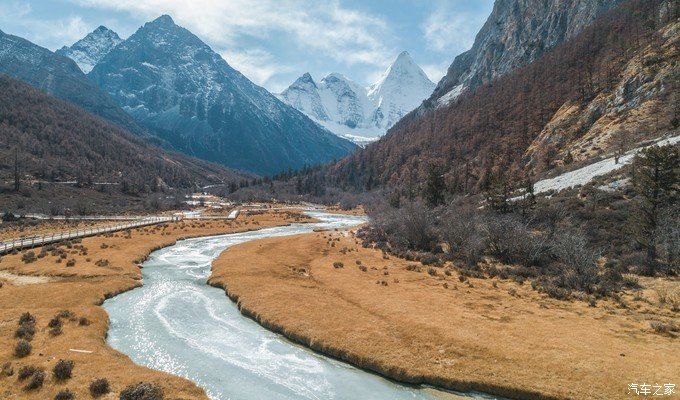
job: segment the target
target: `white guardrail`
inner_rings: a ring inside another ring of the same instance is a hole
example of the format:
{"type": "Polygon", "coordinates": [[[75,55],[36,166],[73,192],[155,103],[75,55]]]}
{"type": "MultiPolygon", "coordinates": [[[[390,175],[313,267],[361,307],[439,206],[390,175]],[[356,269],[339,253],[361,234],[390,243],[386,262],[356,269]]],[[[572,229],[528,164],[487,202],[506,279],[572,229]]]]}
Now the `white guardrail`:
{"type": "Polygon", "coordinates": [[[0,254],[5,254],[15,250],[40,246],[65,240],[90,236],[144,226],[153,225],[165,222],[178,221],[182,217],[174,216],[159,216],[151,217],[139,218],[127,223],[95,228],[80,229],[71,231],[61,232],[44,235],[39,235],[0,242],[0,254]]]}

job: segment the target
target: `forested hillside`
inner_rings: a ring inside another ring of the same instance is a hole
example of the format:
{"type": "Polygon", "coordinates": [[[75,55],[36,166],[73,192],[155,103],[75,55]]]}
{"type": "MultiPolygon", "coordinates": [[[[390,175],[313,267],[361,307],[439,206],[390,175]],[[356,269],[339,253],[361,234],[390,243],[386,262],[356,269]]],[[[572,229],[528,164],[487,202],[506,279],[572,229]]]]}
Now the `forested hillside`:
{"type": "Polygon", "coordinates": [[[86,77],[73,60],[67,57],[55,53],[22,38],[0,31],[0,72],[8,75],[27,83],[56,97],[73,103],[92,113],[100,116],[136,134],[148,136],[148,132],[140,126],[105,93],[86,77]]]}
{"type": "Polygon", "coordinates": [[[589,159],[641,140],[660,136],[678,128],[678,41],[680,37],[677,2],[657,0],[633,0],[604,15],[571,40],[559,45],[534,62],[460,97],[446,107],[437,108],[422,115],[411,113],[401,121],[380,141],[330,167],[326,175],[328,182],[345,188],[366,189],[387,185],[415,189],[433,169],[445,175],[447,189],[452,192],[473,192],[486,189],[496,178],[519,178],[547,173],[571,163],[589,159]]]}
{"type": "Polygon", "coordinates": [[[213,164],[178,154],[168,154],[114,125],[64,101],[59,100],[5,75],[0,75],[0,182],[5,182],[8,190],[20,190],[36,181],[54,182],[77,181],[79,186],[89,187],[97,183],[117,184],[126,194],[138,194],[168,188],[192,188],[207,184],[235,180],[244,176],[213,164]]]}

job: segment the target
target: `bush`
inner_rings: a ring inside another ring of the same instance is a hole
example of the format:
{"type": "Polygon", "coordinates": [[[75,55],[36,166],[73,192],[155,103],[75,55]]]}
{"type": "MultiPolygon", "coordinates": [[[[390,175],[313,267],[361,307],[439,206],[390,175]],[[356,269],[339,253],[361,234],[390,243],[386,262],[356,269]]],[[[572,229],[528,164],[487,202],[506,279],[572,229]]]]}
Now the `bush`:
{"type": "Polygon", "coordinates": [[[95,398],[102,396],[110,392],[110,386],[108,380],[104,378],[100,378],[93,381],[89,386],[89,390],[92,397],[95,398]]]}
{"type": "Polygon", "coordinates": [[[80,317],[79,320],[79,325],[82,326],[86,326],[90,325],[90,322],[88,318],[84,317],[80,317]]]}
{"type": "Polygon", "coordinates": [[[336,269],[344,268],[344,264],[341,262],[336,261],[336,262],[333,263],[333,267],[336,269]]]}
{"type": "Polygon", "coordinates": [[[28,391],[38,389],[42,387],[45,379],[45,373],[42,369],[37,369],[28,379],[28,381],[24,389],[28,391]]]}
{"type": "Polygon", "coordinates": [[[57,393],[54,399],[55,400],[74,400],[75,398],[75,394],[71,391],[67,389],[64,389],[57,393]]]}
{"type": "Polygon", "coordinates": [[[31,341],[35,333],[35,323],[28,322],[20,325],[15,332],[15,338],[23,339],[27,341],[31,341]]]}
{"type": "Polygon", "coordinates": [[[476,212],[472,210],[460,209],[454,209],[448,211],[443,218],[442,226],[439,231],[442,239],[449,247],[452,256],[464,260],[468,266],[476,265],[481,259],[486,249],[481,221],[476,212]]]}
{"type": "Polygon", "coordinates": [[[51,328],[61,327],[62,326],[62,322],[60,317],[57,315],[50,320],[48,324],[48,327],[51,328]]]}
{"type": "Polygon", "coordinates": [[[548,247],[543,238],[539,235],[534,234],[529,226],[513,216],[501,216],[489,215],[485,218],[484,225],[484,230],[487,247],[489,253],[504,263],[513,264],[520,264],[526,266],[539,266],[547,264],[548,259],[548,247]]]}
{"type": "Polygon", "coordinates": [[[39,369],[34,366],[30,365],[26,365],[21,367],[18,372],[17,377],[19,381],[22,381],[33,375],[33,374],[39,369]]]}
{"type": "Polygon", "coordinates": [[[27,341],[22,339],[15,346],[14,351],[14,355],[19,358],[22,358],[28,356],[31,352],[32,348],[31,344],[27,341]]]}
{"type": "Polygon", "coordinates": [[[127,386],[120,394],[119,400],[163,400],[164,397],[162,389],[158,385],[144,382],[140,382],[140,383],[127,386]]]}
{"type": "Polygon", "coordinates": [[[662,322],[658,321],[654,321],[650,323],[651,328],[657,333],[662,334],[670,334],[675,331],[677,331],[677,327],[674,325],[672,321],[667,323],[662,322]]]}
{"type": "Polygon", "coordinates": [[[430,276],[437,276],[437,270],[435,268],[431,267],[427,269],[427,271],[430,276]]]}
{"type": "Polygon", "coordinates": [[[21,260],[25,263],[31,263],[37,260],[36,254],[32,251],[28,251],[22,255],[21,260]]]}
{"type": "Polygon", "coordinates": [[[556,283],[560,286],[566,288],[584,291],[591,294],[600,280],[598,273],[597,260],[600,254],[588,248],[586,238],[579,234],[565,232],[553,241],[553,252],[558,264],[558,270],[560,274],[556,283]]]}
{"type": "Polygon", "coordinates": [[[35,323],[36,322],[35,317],[30,314],[29,312],[26,312],[22,314],[19,319],[19,324],[31,323],[35,323]]]}
{"type": "Polygon", "coordinates": [[[5,362],[0,369],[0,376],[8,377],[13,375],[14,373],[14,369],[11,363],[9,362],[5,362]]]}
{"type": "Polygon", "coordinates": [[[58,312],[56,316],[56,317],[66,319],[71,319],[75,318],[75,314],[69,310],[63,310],[59,312],[58,312]]]}
{"type": "Polygon", "coordinates": [[[99,267],[105,267],[109,265],[109,261],[106,259],[99,259],[99,260],[95,262],[95,265],[99,267]]]}
{"type": "Polygon", "coordinates": [[[72,377],[72,371],[74,366],[74,362],[70,360],[64,360],[60,359],[53,368],[53,375],[56,379],[61,381],[69,379],[72,377]]]}

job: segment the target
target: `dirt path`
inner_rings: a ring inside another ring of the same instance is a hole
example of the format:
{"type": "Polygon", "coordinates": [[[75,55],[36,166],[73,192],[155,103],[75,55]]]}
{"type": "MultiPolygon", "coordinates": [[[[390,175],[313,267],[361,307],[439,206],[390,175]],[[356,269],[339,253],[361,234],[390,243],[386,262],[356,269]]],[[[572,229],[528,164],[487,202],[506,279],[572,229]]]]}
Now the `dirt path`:
{"type": "Polygon", "coordinates": [[[461,283],[456,272],[434,267],[431,275],[425,266],[392,258],[385,259],[380,252],[362,248],[353,237],[342,232],[322,232],[292,237],[268,239],[229,248],[213,264],[212,285],[225,288],[229,297],[238,302],[242,312],[269,328],[318,351],[401,381],[431,384],[459,390],[477,390],[517,398],[603,399],[626,398],[629,383],[677,383],[680,360],[677,356],[678,339],[654,333],[649,322],[657,320],[679,322],[677,313],[643,299],[633,300],[633,295],[624,295],[624,307],[613,302],[600,302],[593,308],[582,302],[565,302],[546,298],[525,285],[498,279],[472,279],[461,283]],[[334,268],[335,262],[341,262],[344,267],[334,268]],[[407,270],[411,264],[421,271],[407,270]]]}

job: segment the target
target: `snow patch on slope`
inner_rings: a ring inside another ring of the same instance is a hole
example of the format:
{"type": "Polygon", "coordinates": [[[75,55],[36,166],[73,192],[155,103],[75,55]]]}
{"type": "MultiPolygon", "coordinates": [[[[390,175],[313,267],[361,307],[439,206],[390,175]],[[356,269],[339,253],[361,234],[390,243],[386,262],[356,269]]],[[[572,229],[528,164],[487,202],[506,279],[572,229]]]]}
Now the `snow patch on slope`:
{"type": "MultiPolygon", "coordinates": [[[[534,192],[537,194],[552,191],[558,191],[586,184],[596,177],[604,175],[621,168],[632,161],[636,154],[643,149],[657,145],[661,146],[680,142],[680,135],[662,139],[651,145],[639,147],[631,150],[619,158],[617,164],[614,156],[594,163],[576,170],[565,173],[550,179],[546,179],[536,182],[534,186],[534,192]]],[[[512,199],[514,200],[521,199],[522,196],[512,199]]]]}
{"type": "Polygon", "coordinates": [[[101,26],[69,47],[65,46],[55,52],[56,53],[70,58],[75,61],[82,71],[86,74],[90,72],[98,62],[102,59],[115,47],[122,42],[122,39],[113,31],[103,26],[101,26]]]}

